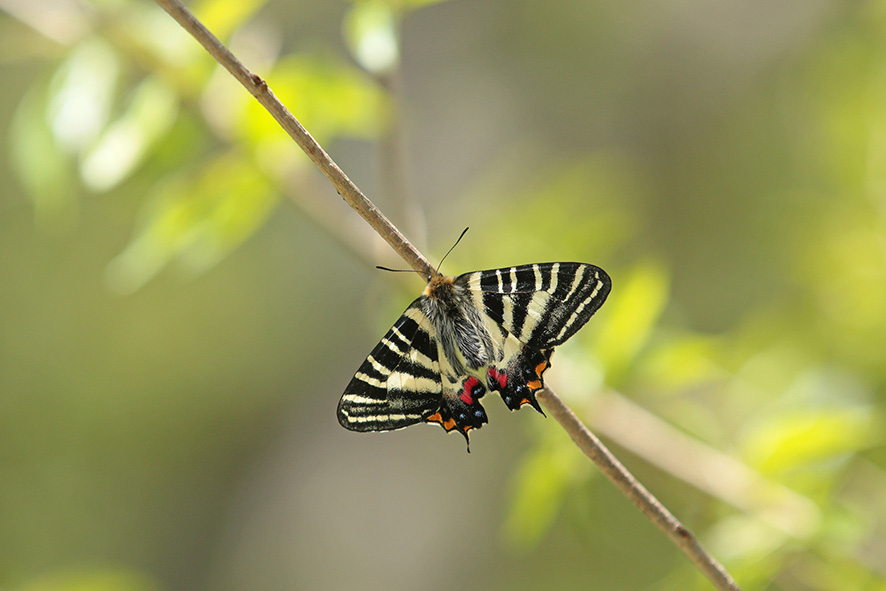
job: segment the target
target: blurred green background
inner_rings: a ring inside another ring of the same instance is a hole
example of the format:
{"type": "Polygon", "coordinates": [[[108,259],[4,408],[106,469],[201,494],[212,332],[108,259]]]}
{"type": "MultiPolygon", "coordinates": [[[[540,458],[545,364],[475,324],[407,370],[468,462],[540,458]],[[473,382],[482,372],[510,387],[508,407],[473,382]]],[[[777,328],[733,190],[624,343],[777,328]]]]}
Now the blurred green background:
{"type": "MultiPolygon", "coordinates": [[[[486,399],[491,423],[475,434],[469,456],[461,439],[424,426],[386,434],[355,434],[340,428],[333,413],[341,391],[372,346],[423,285],[414,275],[376,272],[373,265],[404,266],[335,193],[267,114],[157,5],[136,0],[0,0],[0,124],[5,140],[0,161],[0,589],[102,591],[337,589],[709,589],[709,584],[576,450],[554,421],[486,399]]],[[[642,480],[720,558],[745,589],[824,590],[886,589],[886,4],[881,1],[478,1],[206,0],[190,7],[278,95],[357,183],[435,263],[467,225],[472,229],[444,265],[446,274],[532,262],[577,260],[599,264],[614,277],[611,298],[584,330],[558,350],[546,379],[642,480]]]]}

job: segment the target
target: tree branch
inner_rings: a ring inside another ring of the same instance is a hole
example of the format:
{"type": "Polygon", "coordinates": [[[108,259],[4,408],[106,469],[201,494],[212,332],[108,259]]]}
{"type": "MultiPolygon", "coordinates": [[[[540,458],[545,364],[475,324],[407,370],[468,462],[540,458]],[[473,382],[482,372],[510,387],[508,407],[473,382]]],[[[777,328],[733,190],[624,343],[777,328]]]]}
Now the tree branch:
{"type": "Polygon", "coordinates": [[[584,454],[588,456],[603,474],[648,518],[665,533],[714,585],[719,591],[740,591],[738,586],[729,574],[698,542],[694,535],[675,518],[625,467],[550,388],[546,387],[536,395],[538,399],[560,424],[584,454]]]}
{"type": "Polygon", "coordinates": [[[772,481],[742,462],[690,436],[614,390],[601,390],[594,395],[579,414],[592,427],[594,432],[616,442],[620,447],[630,451],[652,465],[754,518],[781,533],[805,540],[821,527],[821,510],[812,500],[779,483],[772,481]]]}
{"type": "Polygon", "coordinates": [[[346,203],[365,219],[372,227],[413,269],[426,277],[436,272],[427,260],[360,190],[347,176],[300,123],[277,98],[262,78],[248,70],[222,43],[177,0],[155,0],[165,10],[186,30],[259,101],[329,180],[346,203]]]}
{"type": "MultiPolygon", "coordinates": [[[[390,222],[342,171],[322,148],[277,98],[262,79],[248,70],[177,0],[155,0],[190,33],[265,107],[331,182],[343,199],[371,225],[414,270],[426,275],[436,272],[426,259],[390,222]]],[[[665,533],[720,591],[740,591],[734,581],[721,565],[702,548],[694,536],[653,496],[646,490],[572,412],[552,390],[546,389],[538,393],[539,399],[563,427],[577,445],[614,484],[625,495],[654,523],[665,533]]]]}

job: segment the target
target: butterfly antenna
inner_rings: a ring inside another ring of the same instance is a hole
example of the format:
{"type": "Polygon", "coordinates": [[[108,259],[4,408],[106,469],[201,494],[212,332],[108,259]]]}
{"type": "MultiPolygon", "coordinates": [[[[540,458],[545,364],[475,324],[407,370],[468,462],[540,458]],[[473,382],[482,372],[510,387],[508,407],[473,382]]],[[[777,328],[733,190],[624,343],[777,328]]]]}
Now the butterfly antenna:
{"type": "Polygon", "coordinates": [[[443,262],[446,258],[458,244],[462,238],[469,229],[467,226],[462,232],[459,237],[453,245],[447,252],[441,260],[437,268],[437,273],[439,274],[439,270],[442,266],[443,262]]]}

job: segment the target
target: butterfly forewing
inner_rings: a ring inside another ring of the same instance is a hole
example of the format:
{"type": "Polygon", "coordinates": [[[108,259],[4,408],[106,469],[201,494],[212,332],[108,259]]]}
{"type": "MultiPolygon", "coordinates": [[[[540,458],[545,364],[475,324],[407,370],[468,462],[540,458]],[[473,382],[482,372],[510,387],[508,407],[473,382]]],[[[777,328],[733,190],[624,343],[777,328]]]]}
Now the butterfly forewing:
{"type": "Polygon", "coordinates": [[[609,276],[597,266],[579,263],[543,263],[468,273],[454,279],[434,275],[422,296],[413,302],[360,367],[341,398],[338,410],[339,422],[349,430],[376,431],[396,429],[424,421],[440,424],[447,431],[458,431],[467,438],[468,432],[488,421],[480,399],[488,389],[499,392],[507,407],[515,411],[526,403],[541,411],[534,394],[544,387],[542,375],[549,366],[553,348],[570,338],[604,302],[611,288],[609,276]]]}
{"type": "Polygon", "coordinates": [[[601,269],[593,265],[578,263],[545,263],[469,273],[455,279],[473,292],[473,301],[491,319],[528,346],[538,349],[544,349],[562,344],[584,325],[605,300],[611,288],[609,276],[601,269]]]}
{"type": "Polygon", "coordinates": [[[360,367],[345,390],[338,407],[339,422],[348,429],[358,431],[379,431],[399,429],[419,422],[431,415],[439,408],[442,389],[437,346],[429,319],[422,313],[419,297],[404,313],[376,346],[360,367]]]}

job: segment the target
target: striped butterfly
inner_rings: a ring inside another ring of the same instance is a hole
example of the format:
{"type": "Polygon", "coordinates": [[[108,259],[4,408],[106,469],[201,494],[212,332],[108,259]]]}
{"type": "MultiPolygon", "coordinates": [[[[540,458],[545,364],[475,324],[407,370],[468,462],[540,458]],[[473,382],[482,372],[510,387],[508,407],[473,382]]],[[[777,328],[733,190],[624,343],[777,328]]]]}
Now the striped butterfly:
{"type": "Polygon", "coordinates": [[[410,305],[364,361],[344,391],[337,410],[340,425],[355,431],[390,431],[422,422],[440,424],[446,432],[459,431],[469,444],[468,432],[487,423],[487,415],[479,400],[488,390],[497,391],[509,409],[516,410],[526,403],[542,413],[535,394],[544,387],[542,375],[549,366],[553,348],[563,343],[584,325],[605,300],[611,288],[611,280],[604,270],[589,264],[568,262],[536,264],[467,273],[454,278],[433,273],[423,293],[410,305]]]}

